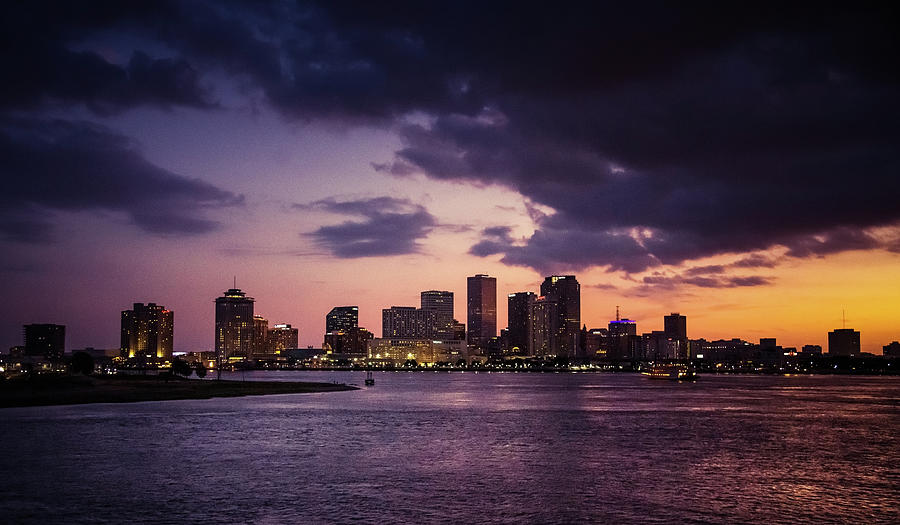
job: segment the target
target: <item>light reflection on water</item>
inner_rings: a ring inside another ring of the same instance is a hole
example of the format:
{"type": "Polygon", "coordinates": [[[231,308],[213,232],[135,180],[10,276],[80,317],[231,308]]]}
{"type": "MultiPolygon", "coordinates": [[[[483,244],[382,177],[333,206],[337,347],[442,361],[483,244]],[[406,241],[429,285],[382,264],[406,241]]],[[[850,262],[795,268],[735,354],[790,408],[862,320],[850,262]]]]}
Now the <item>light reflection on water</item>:
{"type": "MultiPolygon", "coordinates": [[[[594,521],[625,523],[670,522],[725,523],[748,522],[900,522],[897,506],[900,477],[900,382],[899,378],[704,376],[696,383],[668,383],[628,374],[376,373],[376,386],[351,392],[106,405],[0,409],[0,478],[0,515],[7,522],[119,523],[125,521],[251,523],[320,522],[564,523],[594,521]]],[[[250,372],[230,374],[230,379],[313,380],[362,384],[362,372],[250,372]]]]}

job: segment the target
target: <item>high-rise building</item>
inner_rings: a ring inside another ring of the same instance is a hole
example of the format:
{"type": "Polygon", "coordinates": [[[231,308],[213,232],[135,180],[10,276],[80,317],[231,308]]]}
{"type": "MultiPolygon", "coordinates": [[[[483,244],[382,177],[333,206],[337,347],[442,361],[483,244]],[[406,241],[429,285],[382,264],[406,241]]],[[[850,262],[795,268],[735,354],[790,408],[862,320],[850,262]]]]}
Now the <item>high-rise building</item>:
{"type": "Polygon", "coordinates": [[[253,315],[253,330],[252,357],[257,358],[265,357],[272,353],[269,337],[269,326],[268,319],[259,315],[253,315]]]}
{"type": "Polygon", "coordinates": [[[121,335],[120,356],[128,358],[172,359],[173,348],[174,312],[154,303],[134,303],[132,310],[121,311],[121,335]]]}
{"type": "Polygon", "coordinates": [[[59,360],[63,357],[65,346],[65,326],[54,324],[31,324],[27,325],[23,325],[24,349],[26,355],[35,356],[42,356],[50,360],[59,360]]]}
{"type": "Polygon", "coordinates": [[[333,308],[326,316],[326,333],[341,331],[349,331],[350,329],[358,327],[358,306],[339,306],[333,308]]]}
{"type": "Polygon", "coordinates": [[[382,328],[382,338],[424,338],[433,339],[436,314],[435,310],[426,310],[413,307],[392,306],[391,308],[383,309],[382,328]]]}
{"type": "Polygon", "coordinates": [[[617,306],[616,319],[608,323],[608,341],[609,347],[607,356],[612,359],[631,359],[635,357],[635,342],[637,339],[636,322],[628,319],[620,319],[617,306]]]}
{"type": "Polygon", "coordinates": [[[489,340],[497,335],[496,316],[496,278],[481,273],[467,278],[467,328],[468,344],[480,348],[485,348],[489,340]]]}
{"type": "Polygon", "coordinates": [[[254,300],[239,289],[233,288],[225,291],[222,297],[216,298],[215,321],[216,336],[215,346],[217,355],[224,359],[235,358],[245,358],[251,355],[253,347],[253,332],[254,300]]]}
{"type": "Polygon", "coordinates": [[[860,354],[860,332],[852,329],[841,328],[828,333],[828,353],[832,355],[857,356],[860,354]]]}
{"type": "Polygon", "coordinates": [[[421,292],[421,310],[433,310],[435,313],[435,325],[433,330],[434,338],[440,340],[453,340],[454,295],[452,291],[429,290],[421,292]]]}
{"type": "Polygon", "coordinates": [[[508,295],[508,346],[510,353],[520,355],[533,355],[530,348],[531,338],[531,321],[530,316],[531,306],[536,298],[536,294],[532,292],[517,292],[508,295]]]}
{"type": "Polygon", "coordinates": [[[275,324],[273,328],[268,331],[269,347],[272,353],[279,354],[285,350],[298,348],[299,333],[297,328],[292,328],[290,324],[281,323],[283,324],[275,324]]]}
{"type": "Polygon", "coordinates": [[[670,315],[664,316],[664,330],[667,340],[668,338],[666,355],[671,359],[686,359],[689,357],[687,332],[686,325],[686,316],[681,315],[677,312],[672,312],[670,315]]]}
{"type": "Polygon", "coordinates": [[[686,320],[686,316],[681,315],[677,312],[674,312],[664,317],[664,331],[667,337],[678,339],[687,339],[686,320]]]}
{"type": "Polygon", "coordinates": [[[558,303],[542,296],[534,299],[529,306],[530,335],[529,350],[529,355],[540,356],[555,356],[560,355],[558,344],[560,340],[558,326],[559,319],[558,308],[558,303]]]}
{"type": "Polygon", "coordinates": [[[580,306],[580,285],[574,275],[560,276],[547,276],[540,287],[541,295],[548,300],[557,303],[557,314],[559,318],[557,322],[557,336],[558,340],[556,344],[559,350],[559,355],[571,357],[577,356],[579,347],[578,342],[581,327],[580,306]]]}

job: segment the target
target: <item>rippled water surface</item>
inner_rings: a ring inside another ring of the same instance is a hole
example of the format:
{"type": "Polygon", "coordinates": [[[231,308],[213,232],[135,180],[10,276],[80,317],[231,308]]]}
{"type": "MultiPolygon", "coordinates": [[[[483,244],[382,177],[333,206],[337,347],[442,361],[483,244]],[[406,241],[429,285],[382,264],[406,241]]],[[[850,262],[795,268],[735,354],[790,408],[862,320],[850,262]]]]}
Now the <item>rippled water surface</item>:
{"type": "MultiPolygon", "coordinates": [[[[0,409],[0,520],[7,522],[120,523],[124,522],[317,523],[561,523],[584,522],[639,523],[786,523],[813,522],[900,523],[900,378],[705,376],[695,384],[679,384],[622,374],[412,373],[376,373],[376,386],[348,392],[126,404],[0,409]]],[[[364,373],[327,372],[253,372],[243,378],[363,383],[364,373]]]]}

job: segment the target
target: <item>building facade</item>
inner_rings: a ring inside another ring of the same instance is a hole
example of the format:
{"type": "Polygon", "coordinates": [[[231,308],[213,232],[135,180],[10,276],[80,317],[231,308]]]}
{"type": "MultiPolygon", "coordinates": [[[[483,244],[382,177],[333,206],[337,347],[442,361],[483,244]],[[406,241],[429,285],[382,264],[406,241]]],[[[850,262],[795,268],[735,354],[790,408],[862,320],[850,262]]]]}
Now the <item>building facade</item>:
{"type": "Polygon", "coordinates": [[[228,290],[220,297],[215,300],[215,344],[216,354],[224,360],[246,358],[251,356],[253,349],[253,334],[254,300],[239,289],[234,288],[228,290]]]}
{"type": "Polygon", "coordinates": [[[326,326],[325,331],[326,333],[342,331],[347,331],[358,327],[358,306],[340,306],[333,308],[326,316],[326,326]]]}
{"type": "Polygon", "coordinates": [[[440,340],[452,340],[454,336],[453,328],[454,316],[454,293],[450,291],[429,290],[421,292],[421,310],[433,310],[435,313],[435,324],[433,330],[434,338],[440,340]]]}
{"type": "Polygon", "coordinates": [[[271,354],[271,347],[269,339],[269,322],[265,317],[258,315],[253,315],[253,340],[251,357],[256,358],[262,358],[271,354]]]}
{"type": "Polygon", "coordinates": [[[467,278],[467,332],[468,344],[480,348],[485,348],[491,338],[497,336],[496,313],[496,278],[483,274],[479,274],[467,278]]]}
{"type": "Polygon", "coordinates": [[[272,354],[280,354],[289,349],[294,349],[298,348],[299,332],[297,328],[293,328],[290,324],[283,323],[281,324],[275,324],[273,328],[268,331],[269,351],[272,354]]]}
{"type": "Polygon", "coordinates": [[[382,323],[382,338],[424,338],[433,339],[436,315],[435,310],[428,310],[411,307],[394,306],[383,310],[382,323]]]}
{"type": "Polygon", "coordinates": [[[531,303],[529,309],[530,332],[529,355],[548,357],[554,357],[560,355],[558,344],[560,340],[558,336],[559,332],[558,324],[559,322],[558,303],[542,296],[534,299],[531,303]]]}
{"type": "Polygon", "coordinates": [[[532,292],[517,292],[508,295],[508,321],[507,325],[508,333],[508,348],[510,353],[516,355],[532,355],[531,344],[531,308],[536,298],[536,294],[532,292]]]}
{"type": "Polygon", "coordinates": [[[145,305],[141,303],[133,303],[133,309],[121,311],[121,335],[120,356],[127,358],[172,359],[173,349],[174,312],[152,302],[145,305]]]}
{"type": "Polygon", "coordinates": [[[836,329],[828,334],[828,353],[831,355],[856,356],[860,355],[860,332],[852,329],[836,329]]]}
{"type": "Polygon", "coordinates": [[[577,357],[579,348],[578,339],[581,328],[580,305],[580,285],[574,275],[555,275],[546,277],[540,288],[541,295],[548,300],[557,303],[557,331],[556,335],[557,341],[555,345],[558,349],[559,355],[569,357],[577,357]]]}

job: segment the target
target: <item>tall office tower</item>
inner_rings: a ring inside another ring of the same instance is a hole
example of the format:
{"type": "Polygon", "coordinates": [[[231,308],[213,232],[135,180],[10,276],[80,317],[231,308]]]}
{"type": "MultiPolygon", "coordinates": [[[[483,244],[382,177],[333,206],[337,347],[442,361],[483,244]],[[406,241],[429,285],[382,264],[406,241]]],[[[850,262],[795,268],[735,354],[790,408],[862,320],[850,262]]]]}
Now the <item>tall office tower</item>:
{"type": "Polygon", "coordinates": [[[578,339],[581,327],[580,306],[580,285],[574,275],[567,275],[563,276],[547,276],[540,287],[541,295],[557,303],[557,313],[559,317],[557,325],[557,331],[559,354],[563,356],[574,357],[578,355],[578,339]]]}
{"type": "Polygon", "coordinates": [[[673,312],[669,315],[664,317],[664,331],[667,338],[669,339],[668,344],[669,352],[666,352],[674,359],[686,359],[689,357],[687,332],[686,327],[686,316],[681,315],[677,312],[673,312]]]}
{"type": "Polygon", "coordinates": [[[530,330],[529,355],[542,356],[555,356],[560,355],[559,349],[558,324],[559,320],[558,303],[542,296],[534,299],[529,306],[530,330]]]}
{"type": "Polygon", "coordinates": [[[298,346],[298,338],[299,334],[298,329],[292,328],[290,324],[285,324],[275,324],[273,328],[268,331],[268,336],[271,352],[276,354],[288,349],[296,349],[298,346]]]}
{"type": "Polygon", "coordinates": [[[171,359],[173,351],[173,328],[174,316],[173,312],[153,303],[143,304],[134,302],[132,310],[121,311],[121,337],[120,356],[128,358],[152,358],[171,359]]]}
{"type": "Polygon", "coordinates": [[[860,332],[852,329],[841,328],[828,333],[828,353],[832,355],[858,356],[860,353],[860,332]]]}
{"type": "Polygon", "coordinates": [[[215,319],[216,338],[215,343],[216,354],[224,359],[248,357],[252,353],[253,334],[254,299],[246,296],[244,292],[239,289],[234,288],[226,291],[222,297],[216,298],[215,319]]]}
{"type": "Polygon", "coordinates": [[[630,359],[634,357],[634,348],[636,337],[636,322],[628,319],[620,319],[617,306],[616,319],[608,323],[608,340],[609,348],[607,354],[608,357],[614,359],[630,359]]]}
{"type": "Polygon", "coordinates": [[[26,355],[35,356],[42,356],[50,360],[59,360],[63,357],[65,345],[65,326],[53,324],[31,324],[27,325],[23,325],[24,349],[26,355]]]}
{"type": "Polygon", "coordinates": [[[496,318],[496,278],[481,273],[467,278],[467,328],[468,344],[480,348],[485,348],[489,340],[497,335],[496,318]]]}
{"type": "Polygon", "coordinates": [[[678,312],[674,312],[664,317],[664,331],[667,337],[687,340],[686,320],[686,316],[680,315],[678,312]]]}
{"type": "Polygon", "coordinates": [[[510,353],[518,355],[532,355],[530,348],[531,333],[530,310],[536,296],[533,292],[517,292],[508,295],[508,346],[510,353]]]}
{"type": "Polygon", "coordinates": [[[268,320],[260,315],[253,315],[253,330],[252,357],[263,357],[272,353],[268,336],[269,330],[268,320]]]}
{"type": "Polygon", "coordinates": [[[349,331],[350,329],[358,327],[358,306],[339,306],[333,308],[326,316],[326,333],[341,331],[349,331]]]}
{"type": "Polygon", "coordinates": [[[426,310],[413,307],[405,307],[394,306],[383,310],[382,329],[382,338],[386,339],[393,338],[426,338],[433,339],[436,314],[435,310],[426,310]]]}
{"type": "Polygon", "coordinates": [[[435,314],[434,338],[440,340],[453,340],[453,334],[454,296],[452,291],[446,291],[431,290],[421,292],[421,310],[433,310],[435,314]]]}

